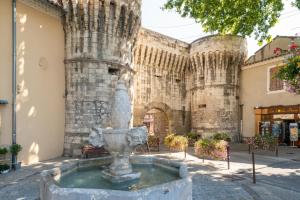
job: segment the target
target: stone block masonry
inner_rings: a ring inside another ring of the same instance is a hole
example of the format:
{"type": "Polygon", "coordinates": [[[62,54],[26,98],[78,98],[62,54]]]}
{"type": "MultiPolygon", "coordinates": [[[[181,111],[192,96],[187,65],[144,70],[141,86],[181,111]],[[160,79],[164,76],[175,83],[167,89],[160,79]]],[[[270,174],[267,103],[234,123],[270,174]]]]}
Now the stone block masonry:
{"type": "Polygon", "coordinates": [[[146,29],[141,29],[139,33],[137,44],[134,53],[134,68],[137,72],[134,83],[134,125],[141,125],[146,112],[154,108],[164,112],[167,116],[169,121],[169,131],[179,134],[184,134],[190,131],[194,131],[203,136],[208,136],[217,132],[226,132],[232,134],[233,139],[238,133],[239,86],[240,68],[244,61],[246,54],[246,40],[240,37],[228,36],[211,36],[199,39],[191,44],[188,44],[146,29]]]}
{"type": "Polygon", "coordinates": [[[64,155],[69,156],[79,156],[81,147],[87,142],[87,137],[92,127],[96,126],[109,127],[111,120],[111,100],[114,94],[114,89],[117,81],[121,75],[125,77],[127,86],[131,92],[133,103],[133,126],[143,125],[145,114],[152,109],[160,110],[167,116],[168,124],[167,130],[179,134],[184,134],[192,130],[204,136],[217,132],[228,132],[234,137],[238,132],[239,84],[240,69],[246,55],[246,43],[244,38],[231,36],[211,36],[200,39],[190,44],[174,39],[140,27],[141,21],[141,0],[62,0],[62,6],[65,12],[63,22],[65,33],[65,51],[66,85],[65,142],[64,155]]]}
{"type": "Polygon", "coordinates": [[[186,90],[185,71],[188,67],[189,63],[189,44],[177,40],[146,29],[141,29],[139,33],[137,44],[134,53],[134,70],[136,71],[136,75],[134,78],[134,125],[141,125],[147,112],[152,109],[157,109],[165,113],[169,122],[168,130],[171,132],[175,132],[183,134],[190,130],[189,119],[190,113],[189,106],[187,103],[186,90]]]}
{"type": "Polygon", "coordinates": [[[244,38],[233,36],[207,36],[209,37],[202,38],[192,43],[190,51],[190,60],[191,64],[186,73],[187,82],[189,82],[187,89],[188,96],[190,97],[191,113],[191,119],[192,129],[204,136],[210,135],[217,132],[223,132],[230,133],[235,141],[238,131],[238,120],[240,72],[241,67],[247,54],[246,42],[244,38]]]}
{"type": "Polygon", "coordinates": [[[66,13],[64,17],[65,43],[66,59],[65,58],[66,76],[66,107],[65,142],[64,155],[69,156],[78,156],[80,149],[84,143],[87,143],[87,137],[92,127],[97,126],[105,127],[110,126],[111,118],[111,100],[114,94],[115,84],[121,75],[127,77],[127,86],[132,87],[131,76],[132,48],[141,23],[140,18],[141,13],[140,10],[141,4],[140,0],[120,0],[116,1],[104,0],[86,0],[82,1],[68,0],[63,0],[62,5],[66,13]]]}

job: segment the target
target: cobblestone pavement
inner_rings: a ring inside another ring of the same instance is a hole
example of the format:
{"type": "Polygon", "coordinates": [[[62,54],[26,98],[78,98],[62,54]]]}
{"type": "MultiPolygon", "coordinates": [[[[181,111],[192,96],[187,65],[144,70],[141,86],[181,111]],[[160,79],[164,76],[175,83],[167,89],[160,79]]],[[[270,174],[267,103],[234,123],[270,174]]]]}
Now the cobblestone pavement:
{"type": "MultiPolygon", "coordinates": [[[[186,159],[183,158],[184,154],[180,152],[178,153],[161,153],[156,155],[178,160],[184,160],[189,166],[189,170],[193,176],[193,200],[269,200],[300,200],[300,149],[294,149],[282,148],[279,157],[275,157],[269,152],[257,152],[256,159],[257,184],[252,184],[252,173],[251,168],[252,166],[250,156],[245,149],[237,148],[231,154],[231,159],[230,170],[227,169],[227,162],[223,161],[219,161],[205,160],[204,162],[200,159],[192,155],[192,152],[189,152],[186,159]]],[[[0,175],[0,200],[33,200],[38,199],[39,189],[39,173],[43,170],[57,167],[65,163],[72,161],[65,158],[60,158],[45,162],[23,167],[21,170],[4,175],[0,175]]]]}

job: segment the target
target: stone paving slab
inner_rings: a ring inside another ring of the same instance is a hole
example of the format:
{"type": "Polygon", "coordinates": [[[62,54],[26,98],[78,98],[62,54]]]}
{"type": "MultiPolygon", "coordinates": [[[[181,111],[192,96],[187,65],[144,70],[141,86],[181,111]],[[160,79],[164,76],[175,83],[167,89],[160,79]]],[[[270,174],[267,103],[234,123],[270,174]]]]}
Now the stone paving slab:
{"type": "MultiPolygon", "coordinates": [[[[189,170],[193,176],[193,200],[263,200],[267,199],[278,200],[300,200],[300,162],[291,160],[300,156],[300,151],[294,153],[292,157],[287,153],[287,157],[283,156],[278,158],[267,155],[257,155],[257,184],[252,184],[251,161],[247,152],[240,151],[238,152],[233,152],[231,158],[232,158],[231,169],[227,171],[227,163],[224,161],[205,160],[204,164],[201,159],[194,156],[190,151],[185,160],[182,152],[176,153],[161,153],[156,155],[161,157],[184,161],[188,164],[189,170]]],[[[35,165],[27,166],[18,171],[4,175],[0,175],[0,200],[34,200],[38,199],[39,191],[39,173],[43,170],[53,168],[72,161],[68,158],[59,158],[50,161],[39,163],[35,165]]]]}
{"type": "Polygon", "coordinates": [[[253,200],[253,197],[240,186],[236,184],[229,181],[211,177],[211,176],[199,174],[195,174],[193,177],[193,199],[196,200],[218,200],[222,199],[235,200],[253,200]]]}
{"type": "Polygon", "coordinates": [[[0,199],[7,200],[37,200],[39,195],[39,179],[40,181],[39,174],[37,175],[33,175],[21,181],[15,183],[6,187],[0,188],[0,199]]]}

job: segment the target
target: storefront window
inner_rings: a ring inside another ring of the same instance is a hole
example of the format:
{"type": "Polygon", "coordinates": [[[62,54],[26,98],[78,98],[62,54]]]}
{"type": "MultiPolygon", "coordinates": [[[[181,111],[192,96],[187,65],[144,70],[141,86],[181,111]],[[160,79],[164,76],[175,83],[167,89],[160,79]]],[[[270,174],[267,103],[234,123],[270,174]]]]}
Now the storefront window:
{"type": "Polygon", "coordinates": [[[270,122],[268,121],[264,122],[260,122],[260,133],[263,137],[265,134],[270,134],[270,127],[271,129],[270,122]]]}
{"type": "Polygon", "coordinates": [[[273,137],[276,137],[277,138],[282,135],[282,122],[280,121],[274,121],[272,125],[272,133],[273,137]]]}

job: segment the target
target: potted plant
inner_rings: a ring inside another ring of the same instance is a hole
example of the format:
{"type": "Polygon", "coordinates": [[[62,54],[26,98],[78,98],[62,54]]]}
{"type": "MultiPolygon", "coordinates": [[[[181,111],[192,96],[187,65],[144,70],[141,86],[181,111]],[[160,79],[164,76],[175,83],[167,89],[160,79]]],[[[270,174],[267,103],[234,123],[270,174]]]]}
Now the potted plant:
{"type": "Polygon", "coordinates": [[[189,146],[194,146],[195,142],[199,140],[201,137],[201,136],[196,133],[192,132],[190,132],[186,134],[186,136],[188,139],[189,146]]]}
{"type": "Polygon", "coordinates": [[[181,151],[185,151],[188,145],[188,140],[187,138],[183,136],[178,135],[174,137],[170,144],[170,147],[175,150],[181,151]]]}
{"type": "Polygon", "coordinates": [[[0,164],[0,174],[4,174],[8,173],[10,169],[9,165],[5,164],[0,164]]]}
{"type": "Polygon", "coordinates": [[[170,149],[171,146],[170,146],[173,139],[174,139],[175,135],[176,134],[171,133],[167,135],[164,139],[164,144],[170,149]]]}
{"type": "Polygon", "coordinates": [[[17,157],[18,153],[22,150],[22,146],[18,144],[14,144],[10,146],[10,150],[11,154],[15,157],[14,158],[12,165],[12,167],[15,171],[16,170],[21,168],[21,162],[17,162],[17,157]]]}
{"type": "Polygon", "coordinates": [[[227,142],[231,142],[231,138],[229,134],[225,133],[218,133],[214,134],[212,138],[215,140],[219,140],[217,141],[223,140],[227,142]]]}
{"type": "Polygon", "coordinates": [[[218,140],[209,138],[205,138],[205,139],[198,140],[195,144],[195,153],[197,156],[201,156],[204,158],[214,159],[221,160],[225,160],[227,157],[227,141],[223,140],[218,140]]]}
{"type": "Polygon", "coordinates": [[[7,148],[3,147],[4,148],[0,148],[0,160],[4,160],[6,155],[8,152],[7,148]]]}

